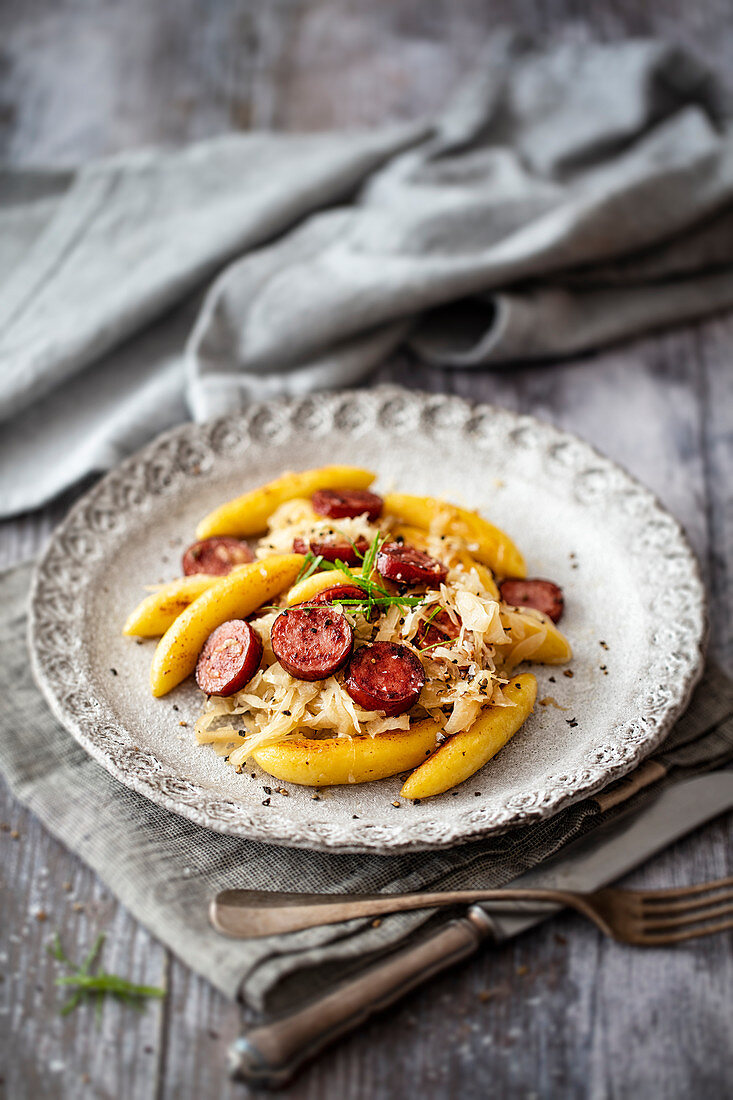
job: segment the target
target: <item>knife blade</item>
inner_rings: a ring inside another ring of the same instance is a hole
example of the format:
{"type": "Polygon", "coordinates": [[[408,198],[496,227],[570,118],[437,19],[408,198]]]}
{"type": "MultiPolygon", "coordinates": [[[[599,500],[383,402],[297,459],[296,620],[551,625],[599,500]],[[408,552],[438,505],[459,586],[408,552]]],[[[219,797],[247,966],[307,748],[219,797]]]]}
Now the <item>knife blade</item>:
{"type": "MultiPolygon", "coordinates": [[[[278,1088],[290,1081],[301,1065],[327,1046],[438,973],[473,954],[487,939],[499,944],[549,918],[556,910],[522,912],[519,902],[514,912],[505,914],[490,913],[480,905],[471,906],[466,916],[450,921],[428,936],[397,950],[356,977],[300,1009],[244,1033],[230,1048],[230,1074],[234,1079],[261,1087],[278,1088]]],[[[513,881],[511,885],[559,887],[582,891],[597,889],[626,873],[668,845],[733,806],[733,771],[722,771],[683,781],[647,797],[641,808],[631,808],[565,847],[560,855],[513,881]]]]}

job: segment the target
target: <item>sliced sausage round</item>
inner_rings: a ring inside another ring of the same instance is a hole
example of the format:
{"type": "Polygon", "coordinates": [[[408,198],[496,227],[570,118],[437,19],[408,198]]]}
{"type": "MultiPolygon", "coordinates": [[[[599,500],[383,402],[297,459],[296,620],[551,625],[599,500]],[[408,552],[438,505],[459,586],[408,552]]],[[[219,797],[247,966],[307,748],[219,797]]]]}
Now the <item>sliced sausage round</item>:
{"type": "Polygon", "coordinates": [[[354,653],[346,672],[345,686],[352,699],[364,709],[382,711],[388,716],[396,716],[409,710],[417,701],[425,682],[425,675],[421,662],[412,650],[403,645],[389,642],[376,642],[361,647],[354,653]]]}
{"type": "Polygon", "coordinates": [[[355,600],[366,601],[367,597],[364,590],[355,585],[336,585],[323,590],[315,596],[308,602],[315,603],[332,604],[344,601],[351,601],[355,600]]]}
{"type": "Polygon", "coordinates": [[[346,617],[328,606],[301,605],[285,610],[275,619],[271,631],[271,643],[274,654],[285,670],[298,679],[309,681],[322,680],[338,671],[350,657],[353,645],[353,631],[346,617]]]}
{"type": "Polygon", "coordinates": [[[441,609],[428,621],[423,621],[418,625],[417,638],[422,646],[431,646],[458,637],[461,627],[460,622],[455,623],[446,610],[441,609]]]}
{"type": "Polygon", "coordinates": [[[500,595],[504,602],[511,605],[531,607],[547,615],[553,622],[557,623],[563,614],[564,606],[564,597],[562,589],[554,583],[548,580],[537,578],[507,578],[499,584],[500,595]]]}
{"type": "Polygon", "coordinates": [[[352,543],[347,540],[342,536],[334,534],[333,536],[323,536],[312,539],[308,542],[299,536],[295,538],[293,544],[293,552],[303,554],[309,551],[316,556],[321,556],[326,560],[332,562],[339,560],[351,566],[359,565],[370,544],[361,536],[352,543]]]}
{"type": "Polygon", "coordinates": [[[215,575],[226,575],[237,565],[254,561],[255,555],[247,543],[231,537],[211,537],[194,543],[185,551],[182,561],[184,575],[189,575],[201,573],[215,575]]]}
{"type": "Polygon", "coordinates": [[[394,542],[384,544],[377,555],[376,568],[382,576],[395,583],[411,587],[420,584],[430,587],[437,587],[446,580],[448,570],[445,565],[421,551],[406,544],[394,542]]]}
{"type": "Polygon", "coordinates": [[[195,676],[198,686],[209,695],[228,696],[242,689],[258,670],[262,656],[263,648],[259,634],[245,620],[229,620],[214,630],[207,640],[198,659],[195,676]]]}
{"type": "Polygon", "coordinates": [[[312,507],[316,514],[333,518],[351,518],[366,514],[370,522],[376,521],[382,513],[384,503],[382,497],[369,491],[363,490],[340,490],[324,489],[315,491],[311,498],[312,507]]]}
{"type": "MultiPolygon", "coordinates": [[[[325,589],[309,602],[318,603],[336,604],[344,600],[346,601],[359,600],[366,604],[367,596],[364,590],[354,585],[341,585],[325,589]]],[[[378,605],[373,605],[371,613],[367,614],[366,607],[360,609],[352,606],[346,606],[345,610],[354,613],[359,612],[365,614],[369,621],[374,621],[379,615],[378,605]]]]}

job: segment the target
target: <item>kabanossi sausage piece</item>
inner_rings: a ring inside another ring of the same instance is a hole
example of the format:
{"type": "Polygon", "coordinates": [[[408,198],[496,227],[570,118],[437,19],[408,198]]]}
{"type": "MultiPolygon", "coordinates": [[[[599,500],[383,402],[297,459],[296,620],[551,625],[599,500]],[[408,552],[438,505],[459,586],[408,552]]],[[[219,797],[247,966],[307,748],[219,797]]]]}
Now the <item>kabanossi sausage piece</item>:
{"type": "Polygon", "coordinates": [[[275,656],[286,671],[298,679],[309,681],[323,680],[337,671],[349,660],[353,646],[353,631],[345,616],[329,606],[302,605],[285,610],[275,619],[271,631],[271,644],[275,656]]]}
{"type": "Polygon", "coordinates": [[[375,522],[382,513],[384,503],[382,497],[372,492],[365,490],[340,490],[325,489],[314,492],[310,500],[314,511],[319,515],[334,518],[352,518],[365,514],[370,522],[375,522]]]}
{"type": "Polygon", "coordinates": [[[364,645],[355,652],[346,671],[345,686],[352,699],[359,705],[368,710],[382,711],[390,717],[405,713],[415,704],[425,683],[425,674],[419,658],[406,646],[389,642],[377,642],[370,645],[364,645]]]}
{"type": "Polygon", "coordinates": [[[227,575],[236,565],[254,562],[255,555],[247,543],[231,537],[224,536],[209,538],[195,542],[184,553],[182,563],[184,575],[191,575],[200,573],[214,575],[227,575]]]}
{"type": "Polygon", "coordinates": [[[309,543],[301,537],[295,537],[293,544],[293,553],[306,554],[309,550],[313,555],[322,557],[326,560],[332,562],[339,560],[351,566],[355,566],[359,564],[367,550],[369,544],[365,538],[360,537],[353,543],[349,542],[342,536],[335,535],[331,537],[312,538],[309,543]]]}
{"type": "Polygon", "coordinates": [[[418,625],[417,636],[421,646],[431,646],[454,639],[459,635],[461,628],[461,622],[455,622],[445,610],[441,609],[428,621],[423,621],[418,625]]]}
{"type": "Polygon", "coordinates": [[[410,586],[422,584],[432,587],[437,587],[446,580],[448,570],[445,565],[416,548],[405,544],[394,542],[383,545],[377,555],[377,571],[387,579],[401,585],[410,586]]]}
{"type": "Polygon", "coordinates": [[[509,605],[531,607],[547,615],[556,624],[564,613],[564,595],[562,589],[552,581],[538,578],[508,578],[499,583],[499,589],[502,600],[509,605]]]}
{"type": "Polygon", "coordinates": [[[379,610],[376,604],[372,604],[372,610],[368,613],[368,598],[366,592],[355,585],[342,585],[328,588],[319,593],[309,602],[316,603],[338,604],[343,601],[347,601],[346,610],[353,614],[358,613],[363,613],[369,621],[373,621],[379,616],[379,610]],[[356,607],[347,602],[355,600],[361,601],[363,607],[356,607]]]}
{"type": "Polygon", "coordinates": [[[263,646],[259,635],[245,620],[231,620],[219,626],[208,638],[198,659],[195,675],[199,688],[209,695],[228,696],[242,689],[252,678],[258,669],[262,658],[263,646]]]}
{"type": "Polygon", "coordinates": [[[355,585],[342,585],[331,587],[320,592],[309,602],[316,603],[338,604],[343,601],[347,601],[346,610],[352,613],[363,613],[369,621],[374,621],[379,615],[378,606],[374,604],[369,614],[367,609],[368,599],[366,592],[355,585]],[[363,607],[356,607],[347,603],[354,600],[360,600],[363,607]]]}
{"type": "Polygon", "coordinates": [[[367,599],[366,592],[361,588],[355,585],[336,585],[323,590],[311,599],[309,603],[329,604],[340,603],[343,601],[350,601],[357,600],[366,603],[367,599]]]}

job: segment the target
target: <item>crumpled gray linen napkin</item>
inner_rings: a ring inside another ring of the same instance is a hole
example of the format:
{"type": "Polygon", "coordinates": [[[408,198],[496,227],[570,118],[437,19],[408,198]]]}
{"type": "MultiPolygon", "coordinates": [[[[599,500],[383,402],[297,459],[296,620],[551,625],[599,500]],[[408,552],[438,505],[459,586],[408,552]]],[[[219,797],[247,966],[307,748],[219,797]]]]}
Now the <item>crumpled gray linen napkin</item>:
{"type": "MultiPolygon", "coordinates": [[[[415,933],[430,918],[423,912],[386,917],[376,928],[368,919],[249,942],[229,939],[214,932],[207,923],[207,906],[214,893],[225,888],[278,889],[314,892],[396,892],[428,888],[490,887],[504,884],[558,851],[562,845],[619,811],[594,798],[586,800],[541,823],[448,851],[392,856],[339,855],[269,846],[208,831],[155,805],[117,782],[54,720],[32,678],[25,646],[26,608],[31,566],[25,563],[0,575],[0,771],[13,791],[57,838],[89,864],[133,915],[180,958],[226,994],[270,1014],[319,994],[415,933]]],[[[728,763],[733,757],[733,694],[731,683],[720,670],[708,670],[691,707],[654,758],[662,782],[672,782],[728,763]]],[[[431,919],[436,923],[450,918],[441,912],[431,919]]]]}
{"type": "Polygon", "coordinates": [[[676,47],[648,39],[605,44],[564,38],[541,49],[500,34],[489,45],[476,71],[436,119],[359,134],[232,134],[179,150],[123,154],[73,171],[6,172],[0,176],[0,343],[0,516],[38,506],[88,473],[106,468],[145,439],[190,414],[198,420],[234,411],[251,399],[355,383],[405,340],[425,359],[448,366],[479,367],[569,355],[665,324],[682,322],[733,305],[733,122],[729,94],[705,67],[676,47]]]}

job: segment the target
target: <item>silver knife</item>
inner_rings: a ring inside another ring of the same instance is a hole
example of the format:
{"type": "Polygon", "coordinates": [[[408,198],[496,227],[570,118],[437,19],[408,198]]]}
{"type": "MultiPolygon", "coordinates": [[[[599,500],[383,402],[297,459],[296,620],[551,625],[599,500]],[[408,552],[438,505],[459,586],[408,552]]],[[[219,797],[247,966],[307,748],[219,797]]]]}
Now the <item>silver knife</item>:
{"type": "MultiPolygon", "coordinates": [[[[274,1089],[285,1085],[305,1061],[434,975],[474,953],[485,940],[501,943],[553,915],[553,910],[490,914],[480,905],[472,905],[465,916],[448,922],[437,931],[406,948],[398,949],[365,972],[303,1008],[245,1033],[230,1047],[230,1072],[234,1079],[274,1089]]],[[[680,782],[647,799],[641,808],[631,809],[566,846],[560,855],[511,882],[512,887],[555,887],[584,892],[596,890],[619,877],[692,830],[733,807],[733,771],[723,771],[680,782]]]]}

